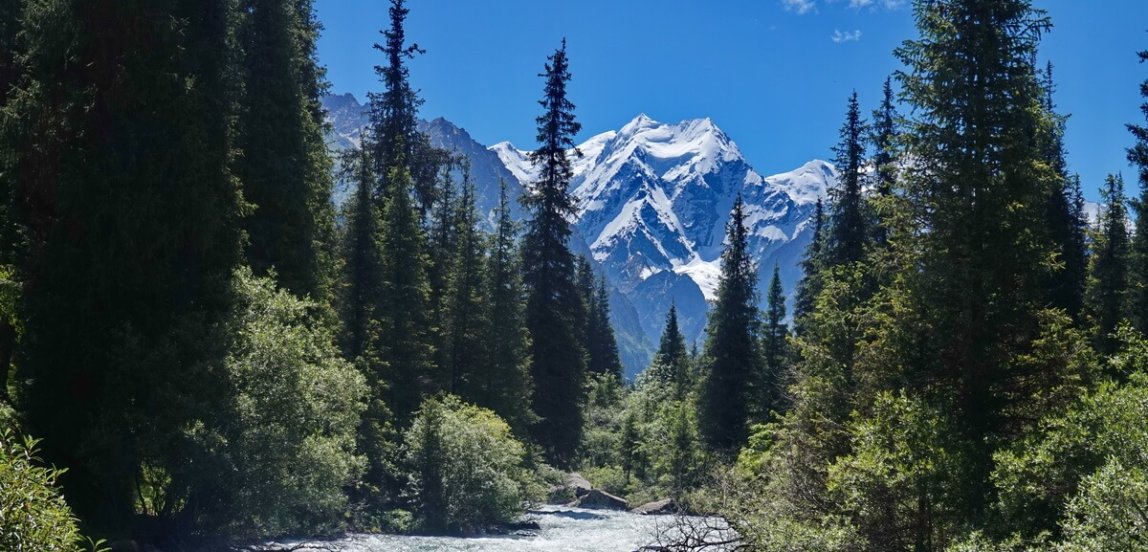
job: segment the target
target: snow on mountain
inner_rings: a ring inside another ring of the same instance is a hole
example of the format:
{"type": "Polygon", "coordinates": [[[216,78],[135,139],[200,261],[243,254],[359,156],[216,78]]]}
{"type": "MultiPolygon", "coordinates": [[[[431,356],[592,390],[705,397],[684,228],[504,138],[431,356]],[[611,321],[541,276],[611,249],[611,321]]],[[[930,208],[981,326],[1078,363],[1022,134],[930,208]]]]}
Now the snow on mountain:
{"type": "MultiPolygon", "coordinates": [[[[661,123],[642,113],[618,130],[597,134],[576,147],[582,155],[572,157],[571,192],[578,204],[570,246],[575,253],[591,256],[610,283],[613,319],[628,376],[633,376],[649,362],[671,304],[677,306],[683,333],[690,342],[700,342],[706,321],[707,302],[714,300],[720,274],[720,259],[729,214],[738,195],[744,199],[752,255],[757,259],[761,300],[775,263],[779,266],[784,289],[791,293],[800,277],[799,261],[810,238],[813,206],[837,177],[833,165],[816,159],[790,172],[763,177],[752,168],[733,141],[709,118],[687,120],[674,124],[661,123]]],[[[480,199],[480,208],[489,213],[497,194],[499,180],[507,181],[513,193],[521,194],[536,179],[537,171],[529,159],[529,152],[504,141],[484,148],[464,130],[441,118],[419,126],[435,145],[460,152],[471,160],[472,174],[480,199]]],[[[332,128],[328,141],[336,150],[357,143],[366,118],[362,107],[346,95],[325,100],[332,128]]]]}
{"type": "MultiPolygon", "coordinates": [[[[806,223],[817,199],[837,177],[831,164],[816,159],[793,171],[763,178],[747,163],[736,144],[708,118],[688,120],[675,124],[659,123],[643,113],[616,131],[604,132],[577,146],[582,155],[573,159],[572,193],[579,203],[575,227],[590,246],[591,253],[610,279],[625,295],[633,295],[649,278],[662,273],[690,280],[692,285],[679,286],[677,296],[664,297],[656,306],[644,305],[651,315],[642,325],[656,335],[669,304],[694,292],[711,301],[715,298],[726,226],[735,198],[740,194],[744,198],[751,243],[763,280],[770,276],[774,254],[787,244],[808,241],[806,223]]],[[[505,142],[490,147],[520,180],[532,180],[535,173],[526,153],[505,142]]],[[[799,255],[782,265],[783,283],[791,290],[800,276],[794,265],[799,255]]],[[[687,337],[700,337],[705,316],[698,316],[696,325],[686,328],[687,337]]]]}

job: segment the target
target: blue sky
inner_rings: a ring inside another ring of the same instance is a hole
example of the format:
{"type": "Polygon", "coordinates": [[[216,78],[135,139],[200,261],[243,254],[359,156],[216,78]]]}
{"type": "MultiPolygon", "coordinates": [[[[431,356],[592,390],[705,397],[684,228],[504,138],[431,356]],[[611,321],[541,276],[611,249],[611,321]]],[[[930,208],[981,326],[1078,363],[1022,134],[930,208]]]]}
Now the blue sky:
{"type": "MultiPolygon", "coordinates": [[[[813,158],[830,159],[849,93],[856,88],[866,111],[876,107],[883,79],[900,67],[891,51],[904,40],[916,36],[908,0],[584,0],[562,3],[533,0],[410,0],[407,36],[427,51],[410,63],[411,79],[425,101],[420,114],[426,118],[442,116],[461,126],[484,145],[509,140],[525,150],[533,147],[543,62],[565,36],[568,40],[573,77],[569,92],[584,130],[578,140],[621,126],[641,112],[664,123],[709,116],[733,138],[751,164],[764,175],[790,170],[813,158]]],[[[1036,0],[1035,5],[1047,11],[1055,26],[1042,43],[1041,60],[1055,63],[1060,112],[1070,114],[1067,138],[1071,169],[1081,174],[1088,197],[1094,199],[1106,173],[1122,171],[1134,191],[1136,174],[1126,163],[1124,149],[1132,142],[1123,124],[1144,120],[1139,111],[1138,83],[1148,78],[1148,64],[1137,64],[1136,51],[1148,49],[1148,0],[1036,0]]],[[[325,30],[319,44],[320,61],[327,66],[333,93],[351,92],[362,100],[366,92],[381,89],[371,68],[381,59],[370,47],[387,21],[385,0],[316,0],[325,30]]]]}

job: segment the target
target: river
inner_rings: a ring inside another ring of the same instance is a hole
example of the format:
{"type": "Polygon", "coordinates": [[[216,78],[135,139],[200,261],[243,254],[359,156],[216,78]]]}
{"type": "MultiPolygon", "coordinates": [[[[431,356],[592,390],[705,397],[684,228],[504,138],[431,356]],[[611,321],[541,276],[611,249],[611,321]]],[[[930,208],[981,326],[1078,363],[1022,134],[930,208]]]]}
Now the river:
{"type": "MultiPolygon", "coordinates": [[[[540,525],[538,530],[519,531],[517,535],[504,535],[466,538],[389,535],[353,535],[341,540],[324,542],[321,547],[313,550],[332,549],[341,552],[521,552],[534,551],[557,552],[627,552],[655,542],[658,532],[676,522],[674,516],[644,516],[623,512],[561,507],[545,507],[526,516],[540,525]]],[[[700,522],[702,518],[686,518],[700,522]]],[[[716,551],[720,548],[706,549],[716,551]]]]}

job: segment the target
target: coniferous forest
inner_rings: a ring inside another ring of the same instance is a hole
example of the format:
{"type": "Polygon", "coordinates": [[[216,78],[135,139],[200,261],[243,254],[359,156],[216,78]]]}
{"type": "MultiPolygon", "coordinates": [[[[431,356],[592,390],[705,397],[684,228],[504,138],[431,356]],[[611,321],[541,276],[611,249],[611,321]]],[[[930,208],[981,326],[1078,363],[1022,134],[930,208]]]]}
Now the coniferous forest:
{"type": "Polygon", "coordinates": [[[797,289],[784,290],[778,266],[759,266],[747,243],[748,219],[739,196],[725,229],[720,278],[701,343],[689,344],[671,307],[652,363],[633,381],[626,381],[611,321],[610,282],[569,244],[578,200],[569,193],[580,123],[568,86],[580,67],[563,40],[540,53],[533,183],[521,201],[526,220],[511,215],[517,200],[504,183],[492,218],[484,221],[467,157],[435,146],[417,124],[421,99],[408,65],[424,51],[404,27],[414,3],[392,0],[375,46],[377,84],[361,144],[337,154],[328,149],[322,96],[329,90],[316,50],[321,27],[312,0],[0,0],[0,551],[250,550],[269,539],[359,533],[480,534],[513,524],[530,507],[584,497],[568,473],[579,472],[603,499],[634,505],[665,499],[684,516],[646,550],[879,551],[1148,551],[1148,231],[1148,64],[1141,89],[1143,119],[1127,123],[1127,158],[1139,173],[1085,184],[1069,167],[1053,65],[1035,62],[1053,22],[1029,0],[914,0],[916,33],[892,53],[902,66],[864,108],[856,91],[845,97],[834,185],[818,203],[797,289]],[[1103,202],[1094,218],[1086,214],[1082,185],[1101,186],[1103,202]],[[352,190],[345,204],[331,201],[336,181],[352,190]],[[759,271],[773,274],[767,289],[758,289],[759,271]]]}

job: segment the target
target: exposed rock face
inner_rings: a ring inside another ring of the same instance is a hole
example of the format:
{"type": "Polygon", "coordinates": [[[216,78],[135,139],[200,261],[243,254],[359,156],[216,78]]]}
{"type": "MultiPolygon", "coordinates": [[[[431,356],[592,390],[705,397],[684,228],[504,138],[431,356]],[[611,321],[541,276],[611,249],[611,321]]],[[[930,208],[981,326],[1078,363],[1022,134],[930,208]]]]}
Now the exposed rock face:
{"type": "Polygon", "coordinates": [[[673,499],[668,498],[662,500],[646,503],[630,511],[633,513],[643,515],[670,515],[679,513],[679,508],[673,499]]]}
{"type": "Polygon", "coordinates": [[[578,473],[574,472],[567,475],[566,487],[572,489],[575,496],[580,498],[590,493],[593,488],[591,483],[578,473]]]}
{"type": "Polygon", "coordinates": [[[628,502],[621,498],[597,489],[593,489],[588,493],[577,501],[576,506],[581,508],[594,509],[625,510],[629,509],[628,502]]]}

